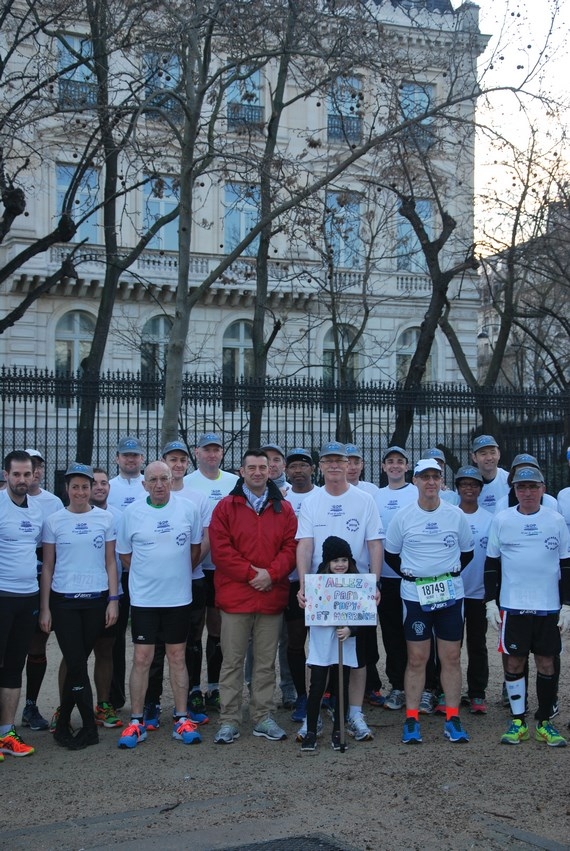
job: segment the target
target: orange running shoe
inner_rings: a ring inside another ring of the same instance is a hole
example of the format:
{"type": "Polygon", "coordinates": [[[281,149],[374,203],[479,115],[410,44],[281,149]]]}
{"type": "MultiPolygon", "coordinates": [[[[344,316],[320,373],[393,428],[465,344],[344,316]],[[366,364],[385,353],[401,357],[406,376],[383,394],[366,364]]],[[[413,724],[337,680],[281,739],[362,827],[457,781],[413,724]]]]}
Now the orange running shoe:
{"type": "Polygon", "coordinates": [[[9,754],[16,757],[22,757],[32,755],[35,750],[32,746],[26,745],[16,731],[13,726],[12,729],[4,736],[0,738],[0,754],[9,754]]]}

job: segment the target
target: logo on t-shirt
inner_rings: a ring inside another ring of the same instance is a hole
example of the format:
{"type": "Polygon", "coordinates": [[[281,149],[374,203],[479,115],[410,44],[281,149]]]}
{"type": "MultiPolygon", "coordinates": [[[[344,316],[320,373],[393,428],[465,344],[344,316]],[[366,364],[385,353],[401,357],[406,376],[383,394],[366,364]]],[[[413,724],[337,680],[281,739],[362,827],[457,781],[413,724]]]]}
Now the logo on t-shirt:
{"type": "Polygon", "coordinates": [[[480,548],[486,550],[487,548],[488,540],[488,536],[487,538],[486,536],[481,538],[479,544],[480,548]]]}
{"type": "Polygon", "coordinates": [[[183,547],[186,543],[188,539],[188,534],[186,533],[179,533],[176,538],[176,542],[178,546],[183,547]]]}
{"type": "Polygon", "coordinates": [[[531,536],[539,536],[539,531],[538,527],[536,523],[528,523],[523,526],[522,535],[530,537],[531,536]]]}
{"type": "Polygon", "coordinates": [[[440,531],[437,521],[427,522],[424,529],[424,533],[433,535],[438,533],[440,531]]]}
{"type": "Polygon", "coordinates": [[[35,529],[33,524],[28,520],[22,520],[19,527],[20,531],[25,534],[29,534],[31,533],[35,534],[35,529]]]}
{"type": "Polygon", "coordinates": [[[101,534],[94,536],[93,542],[93,546],[97,549],[101,549],[103,546],[104,540],[104,536],[101,534]]]}
{"type": "Polygon", "coordinates": [[[351,518],[353,519],[349,519],[346,523],[346,527],[348,531],[355,532],[359,529],[360,526],[360,522],[355,518],[351,518]]]}
{"type": "Polygon", "coordinates": [[[344,509],[342,504],[332,504],[328,512],[328,516],[338,517],[344,515],[344,509]]]}
{"type": "Polygon", "coordinates": [[[553,550],[557,549],[559,545],[559,541],[557,537],[553,536],[549,536],[544,540],[545,547],[549,550],[553,550]]]}
{"type": "Polygon", "coordinates": [[[84,535],[88,533],[88,524],[85,522],[77,522],[73,530],[73,534],[84,535]]]}
{"type": "Polygon", "coordinates": [[[454,547],[456,544],[456,539],[454,535],[449,534],[444,537],[443,542],[445,546],[445,547],[450,548],[454,547]]]}
{"type": "Polygon", "coordinates": [[[171,532],[172,530],[169,520],[160,520],[157,524],[155,530],[157,534],[162,534],[171,532]]]}

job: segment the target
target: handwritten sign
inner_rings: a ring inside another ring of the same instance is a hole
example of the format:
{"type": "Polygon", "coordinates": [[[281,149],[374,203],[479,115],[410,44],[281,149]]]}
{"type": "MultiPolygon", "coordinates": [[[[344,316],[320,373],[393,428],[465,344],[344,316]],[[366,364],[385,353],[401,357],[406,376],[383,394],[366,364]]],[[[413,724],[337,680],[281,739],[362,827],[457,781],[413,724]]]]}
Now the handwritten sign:
{"type": "Polygon", "coordinates": [[[376,585],[376,577],[372,574],[313,574],[305,576],[305,596],[306,600],[305,621],[306,626],[374,626],[377,622],[377,610],[375,601],[376,585]]]}

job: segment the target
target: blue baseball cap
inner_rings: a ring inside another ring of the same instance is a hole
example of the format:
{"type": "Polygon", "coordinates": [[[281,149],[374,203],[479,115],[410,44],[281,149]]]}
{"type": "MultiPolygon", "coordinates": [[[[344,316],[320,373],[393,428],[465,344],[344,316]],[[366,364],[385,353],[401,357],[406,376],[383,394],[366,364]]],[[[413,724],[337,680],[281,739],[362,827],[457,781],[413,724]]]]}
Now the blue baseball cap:
{"type": "Polygon", "coordinates": [[[215,445],[223,447],[223,443],[219,435],[213,432],[209,432],[201,435],[198,441],[197,446],[198,448],[202,448],[209,445],[215,445]]]}
{"type": "Polygon", "coordinates": [[[65,473],[65,478],[77,475],[85,476],[86,477],[93,481],[94,479],[94,475],[92,466],[83,464],[78,462],[72,462],[68,467],[65,473]]]}
{"type": "Polygon", "coordinates": [[[362,459],[363,457],[362,453],[358,447],[358,446],[352,443],[345,444],[346,453],[349,457],[353,457],[362,459]]]}
{"type": "Polygon", "coordinates": [[[319,454],[319,458],[325,457],[329,455],[338,455],[343,457],[347,457],[347,453],[345,444],[335,441],[331,441],[324,444],[321,448],[319,454]]]}
{"type": "Polygon", "coordinates": [[[459,479],[467,478],[474,479],[482,485],[483,483],[483,478],[479,470],[475,467],[471,465],[467,465],[459,468],[456,473],[454,479],[456,483],[459,479]]]}
{"type": "Polygon", "coordinates": [[[445,456],[444,452],[440,449],[436,447],[433,447],[426,450],[423,454],[423,458],[430,459],[434,459],[441,460],[445,462],[445,456]]]}
{"type": "Polygon", "coordinates": [[[409,459],[405,449],[397,445],[392,445],[387,448],[383,455],[382,459],[383,463],[390,454],[397,454],[401,455],[408,463],[409,459]]]}
{"type": "Polygon", "coordinates": [[[544,484],[544,478],[540,470],[534,467],[520,467],[515,473],[513,477],[513,484],[521,483],[527,481],[544,484]]]}
{"type": "Polygon", "coordinates": [[[175,451],[179,451],[185,453],[188,457],[189,453],[185,444],[181,441],[176,440],[168,443],[163,447],[162,451],[162,455],[163,459],[168,453],[175,451]]]}
{"type": "Polygon", "coordinates": [[[120,439],[117,448],[117,454],[138,454],[143,455],[144,451],[141,443],[137,437],[127,436],[120,439]]]}
{"type": "Polygon", "coordinates": [[[493,446],[498,448],[498,444],[492,435],[480,435],[474,439],[472,445],[472,451],[476,452],[481,449],[486,447],[493,446]]]}
{"type": "Polygon", "coordinates": [[[279,444],[273,443],[266,443],[259,448],[263,451],[270,450],[277,452],[285,459],[285,452],[279,444]]]}

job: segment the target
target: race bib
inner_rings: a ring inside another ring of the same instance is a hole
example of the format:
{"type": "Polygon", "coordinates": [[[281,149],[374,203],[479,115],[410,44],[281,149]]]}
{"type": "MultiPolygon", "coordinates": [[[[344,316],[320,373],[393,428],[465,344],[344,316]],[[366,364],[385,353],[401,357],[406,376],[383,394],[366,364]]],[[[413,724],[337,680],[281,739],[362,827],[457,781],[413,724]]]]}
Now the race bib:
{"type": "Polygon", "coordinates": [[[446,573],[438,577],[417,578],[415,581],[416,588],[418,592],[419,600],[422,610],[427,611],[433,611],[437,609],[449,607],[454,604],[456,597],[453,579],[450,573],[446,573]]]}

